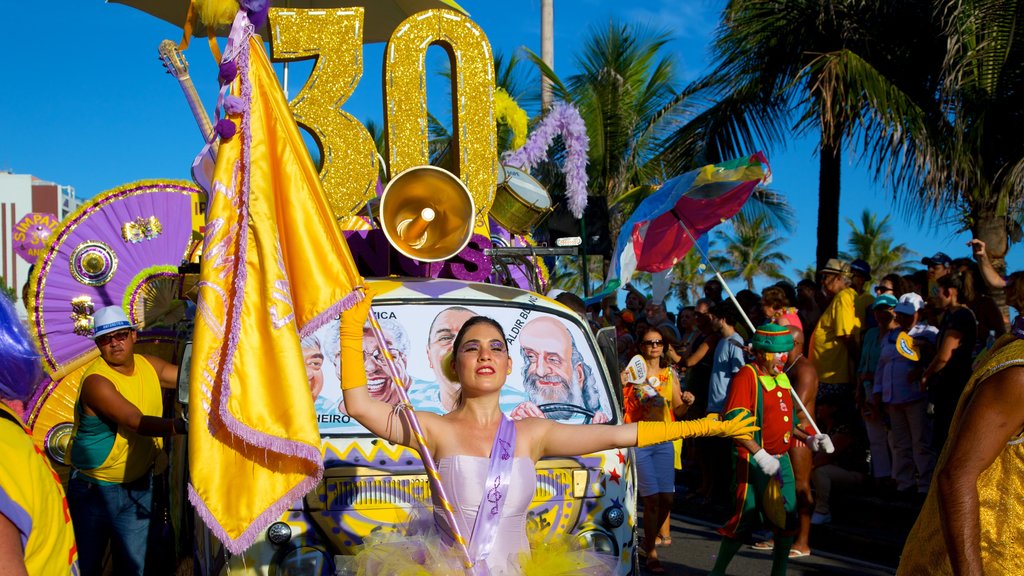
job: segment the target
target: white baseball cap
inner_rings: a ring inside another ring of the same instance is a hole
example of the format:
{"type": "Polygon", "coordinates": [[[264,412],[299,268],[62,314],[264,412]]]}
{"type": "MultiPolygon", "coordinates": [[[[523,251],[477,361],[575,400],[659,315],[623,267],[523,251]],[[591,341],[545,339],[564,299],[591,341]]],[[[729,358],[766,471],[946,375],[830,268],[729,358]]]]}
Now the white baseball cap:
{"type": "Polygon", "coordinates": [[[924,305],[924,301],[920,295],[912,292],[901,295],[894,309],[894,312],[910,316],[920,310],[924,305]]]}
{"type": "Polygon", "coordinates": [[[121,307],[116,305],[102,308],[95,313],[93,317],[93,321],[94,329],[91,338],[95,339],[106,334],[124,329],[135,329],[136,327],[131,322],[121,307]]]}

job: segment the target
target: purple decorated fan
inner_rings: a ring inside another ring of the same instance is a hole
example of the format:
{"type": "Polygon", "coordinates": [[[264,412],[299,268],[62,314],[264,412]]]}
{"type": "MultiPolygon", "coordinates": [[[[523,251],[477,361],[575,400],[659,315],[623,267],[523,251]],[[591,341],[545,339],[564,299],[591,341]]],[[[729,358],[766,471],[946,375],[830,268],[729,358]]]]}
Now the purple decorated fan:
{"type": "Polygon", "coordinates": [[[145,181],[130,184],[99,194],[62,222],[54,232],[33,273],[30,288],[29,319],[48,374],[56,378],[95,356],[95,347],[88,337],[92,330],[92,313],[106,306],[121,305],[133,322],[148,331],[168,329],[184,315],[184,304],[176,298],[180,279],[177,268],[187,258],[199,236],[193,234],[194,222],[201,222],[195,200],[200,191],[191,183],[183,181],[145,181]]]}

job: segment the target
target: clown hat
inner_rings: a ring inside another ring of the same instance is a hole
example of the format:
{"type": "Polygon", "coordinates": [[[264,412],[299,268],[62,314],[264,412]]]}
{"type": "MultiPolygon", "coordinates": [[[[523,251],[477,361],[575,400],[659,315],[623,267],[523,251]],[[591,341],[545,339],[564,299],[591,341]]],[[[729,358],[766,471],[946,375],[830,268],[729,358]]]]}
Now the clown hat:
{"type": "Polygon", "coordinates": [[[784,352],[788,352],[794,347],[794,340],[789,328],[772,323],[758,327],[751,341],[754,350],[777,353],[784,352]]]}

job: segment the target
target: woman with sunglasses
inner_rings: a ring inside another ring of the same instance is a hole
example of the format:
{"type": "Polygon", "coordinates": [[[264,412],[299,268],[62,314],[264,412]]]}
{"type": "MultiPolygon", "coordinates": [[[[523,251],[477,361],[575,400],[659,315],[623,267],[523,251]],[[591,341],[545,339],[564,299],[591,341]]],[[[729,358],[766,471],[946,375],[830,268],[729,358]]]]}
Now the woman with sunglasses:
{"type": "MultiPolygon", "coordinates": [[[[665,353],[666,347],[670,345],[672,339],[666,329],[649,328],[638,334],[640,343],[640,354],[646,363],[647,381],[640,384],[627,384],[623,390],[626,412],[625,422],[670,422],[681,419],[694,400],[693,394],[681,391],[679,380],[665,353]]],[[[666,525],[672,505],[675,481],[674,474],[675,447],[673,442],[663,442],[637,449],[636,453],[638,492],[644,507],[642,554],[646,555],[647,568],[653,573],[664,573],[658,557],[656,545],[667,546],[672,542],[666,525]]]]}
{"type": "MultiPolygon", "coordinates": [[[[499,397],[513,366],[502,326],[492,319],[476,315],[461,325],[449,353],[440,360],[447,376],[461,387],[455,408],[444,414],[416,411],[427,447],[436,459],[439,476],[454,508],[454,520],[467,544],[475,574],[509,575],[530,574],[606,574],[607,568],[584,550],[578,556],[552,558],[551,553],[565,554],[563,547],[531,550],[526,528],[528,509],[536,489],[536,461],[550,456],[572,457],[618,447],[649,446],[684,437],[711,435],[749,438],[757,429],[749,425],[753,418],[724,421],[644,422],[615,425],[570,425],[543,418],[510,419],[500,410],[499,397]]],[[[341,385],[349,415],[383,440],[420,449],[410,427],[406,405],[391,405],[370,396],[363,362],[362,335],[373,294],[369,291],[361,302],[341,315],[341,385]]],[[[441,542],[418,535],[392,547],[385,543],[365,546],[354,560],[358,574],[465,574],[450,546],[454,536],[440,512],[442,505],[435,499],[435,519],[441,542]]]]}

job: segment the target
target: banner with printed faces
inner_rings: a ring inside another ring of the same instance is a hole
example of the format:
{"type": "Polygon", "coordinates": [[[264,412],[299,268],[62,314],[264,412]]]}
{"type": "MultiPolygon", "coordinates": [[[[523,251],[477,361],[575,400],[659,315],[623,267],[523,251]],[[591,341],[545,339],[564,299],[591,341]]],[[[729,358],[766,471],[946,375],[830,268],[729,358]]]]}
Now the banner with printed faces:
{"type": "MultiPolygon", "coordinates": [[[[599,423],[609,421],[612,413],[609,388],[598,368],[600,360],[583,334],[583,328],[569,320],[538,310],[504,306],[436,304],[418,302],[414,304],[375,304],[373,309],[384,332],[400,378],[405,382],[414,409],[444,414],[459,403],[461,387],[443,374],[441,365],[463,323],[473,316],[484,315],[494,319],[503,327],[507,349],[512,361],[512,369],[502,390],[500,404],[503,411],[514,418],[535,416],[573,423],[599,423]]],[[[338,320],[323,327],[302,342],[307,377],[314,400],[321,434],[370,433],[346,414],[340,386],[338,320]]],[[[399,397],[379,345],[367,323],[363,336],[364,366],[371,396],[396,405],[399,397]]]]}

